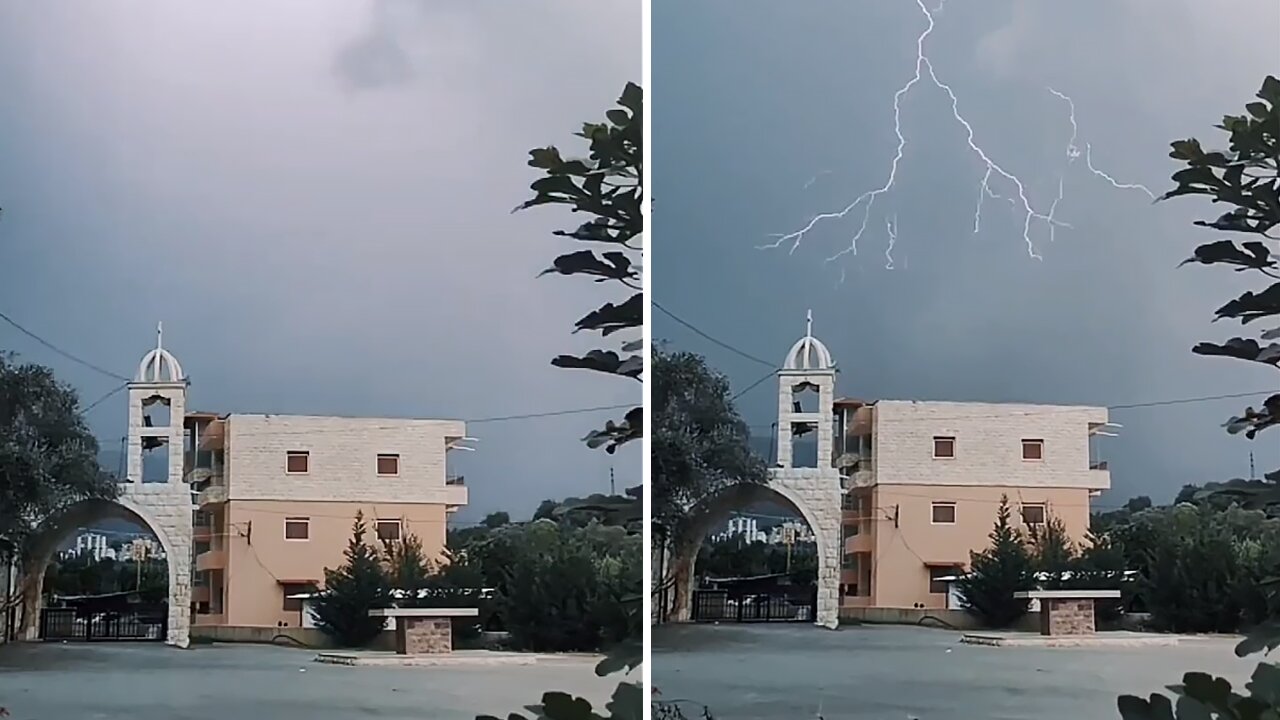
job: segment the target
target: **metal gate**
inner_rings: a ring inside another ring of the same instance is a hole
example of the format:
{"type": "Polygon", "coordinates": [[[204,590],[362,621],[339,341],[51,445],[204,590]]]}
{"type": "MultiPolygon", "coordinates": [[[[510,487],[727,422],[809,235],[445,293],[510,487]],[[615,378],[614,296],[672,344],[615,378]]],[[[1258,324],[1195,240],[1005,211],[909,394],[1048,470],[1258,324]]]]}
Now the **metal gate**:
{"type": "Polygon", "coordinates": [[[809,592],[801,594],[780,592],[733,594],[724,590],[694,590],[692,600],[692,620],[696,622],[813,622],[816,616],[816,588],[809,592]]]}
{"type": "Polygon", "coordinates": [[[163,608],[132,609],[127,611],[87,612],[75,608],[46,608],[41,610],[39,629],[41,641],[164,641],[167,634],[167,610],[163,608]]]}

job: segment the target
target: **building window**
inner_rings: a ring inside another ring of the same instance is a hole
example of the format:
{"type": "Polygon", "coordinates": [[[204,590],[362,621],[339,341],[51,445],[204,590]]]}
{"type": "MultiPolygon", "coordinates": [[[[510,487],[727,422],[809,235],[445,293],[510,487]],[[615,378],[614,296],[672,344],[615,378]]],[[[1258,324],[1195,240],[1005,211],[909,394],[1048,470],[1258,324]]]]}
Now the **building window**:
{"type": "Polygon", "coordinates": [[[952,578],[957,577],[960,573],[960,568],[953,566],[942,566],[938,567],[930,567],[929,572],[930,576],[929,591],[932,594],[947,594],[949,590],[950,580],[944,580],[941,578],[952,578]]]}
{"type": "Polygon", "coordinates": [[[859,535],[859,524],[855,522],[856,523],[846,523],[843,527],[843,536],[847,539],[859,535]]]}
{"type": "Polygon", "coordinates": [[[309,539],[309,518],[299,517],[285,518],[285,539],[300,541],[309,539]]]}
{"type": "Polygon", "coordinates": [[[392,542],[401,540],[401,520],[378,520],[376,523],[376,533],[378,538],[383,542],[392,542]]]}
{"type": "Polygon", "coordinates": [[[198,541],[194,543],[194,554],[198,556],[199,555],[210,551],[210,542],[206,541],[198,541]]]}
{"type": "Polygon", "coordinates": [[[309,452],[305,451],[288,451],[286,458],[286,472],[290,474],[304,474],[309,472],[309,452]]]}
{"type": "Polygon", "coordinates": [[[956,520],[956,504],[953,502],[933,502],[931,510],[931,522],[934,524],[955,524],[956,520]]]}
{"type": "Polygon", "coordinates": [[[956,438],[953,436],[935,436],[933,439],[933,457],[936,459],[949,459],[955,457],[955,448],[956,438]]]}
{"type": "Polygon", "coordinates": [[[315,592],[316,588],[314,584],[306,583],[283,583],[282,588],[283,601],[282,610],[290,612],[298,612],[303,609],[303,598],[289,597],[295,595],[309,594],[315,592]]]}
{"type": "Polygon", "coordinates": [[[1022,459],[1037,461],[1043,459],[1043,447],[1044,441],[1041,439],[1022,439],[1022,459]]]}
{"type": "Polygon", "coordinates": [[[197,614],[203,614],[205,615],[210,614],[210,603],[207,601],[201,601],[197,603],[196,610],[197,614]]]}
{"type": "Polygon", "coordinates": [[[858,505],[856,497],[851,493],[842,494],[842,510],[856,510],[858,505]]]}
{"type": "Polygon", "coordinates": [[[856,569],[857,566],[855,554],[850,553],[843,554],[842,569],[856,569]]]}
{"type": "Polygon", "coordinates": [[[1046,521],[1046,507],[1042,504],[1024,504],[1021,508],[1021,512],[1023,523],[1028,526],[1043,525],[1046,521]]]}
{"type": "Polygon", "coordinates": [[[377,475],[394,476],[399,474],[399,454],[379,454],[376,461],[377,475]]]}

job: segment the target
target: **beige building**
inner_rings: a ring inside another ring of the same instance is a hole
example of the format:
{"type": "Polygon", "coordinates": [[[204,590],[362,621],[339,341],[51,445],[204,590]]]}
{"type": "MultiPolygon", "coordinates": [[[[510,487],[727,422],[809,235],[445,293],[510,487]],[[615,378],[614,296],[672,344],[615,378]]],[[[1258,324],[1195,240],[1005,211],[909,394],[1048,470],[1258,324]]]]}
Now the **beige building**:
{"type": "Polygon", "coordinates": [[[466,438],[462,421],[190,413],[185,418],[187,442],[186,471],[197,505],[193,522],[194,566],[192,585],[193,625],[300,627],[303,623],[301,601],[289,598],[323,585],[324,570],[341,565],[357,511],[363,512],[371,541],[417,535],[431,558],[444,549],[447,516],[468,502],[462,478],[449,472],[447,458],[466,438]]]}
{"type": "Polygon", "coordinates": [[[949,586],[940,579],[963,571],[969,564],[970,552],[986,549],[1001,497],[1009,498],[1014,524],[1028,530],[1054,516],[1061,518],[1073,540],[1083,541],[1089,528],[1090,500],[1111,486],[1106,462],[1098,461],[1093,441],[1108,425],[1107,409],[1092,407],[942,402],[837,400],[833,405],[836,447],[833,455],[843,486],[842,507],[840,595],[842,607],[947,608],[949,586]]]}
{"type": "Polygon", "coordinates": [[[791,506],[812,530],[818,550],[815,622],[833,628],[841,617],[873,616],[869,610],[947,609],[950,589],[944,579],[964,570],[973,551],[985,550],[1002,495],[1009,497],[1014,522],[1024,527],[1045,522],[1050,515],[1061,517],[1073,539],[1083,541],[1089,525],[1089,500],[1110,487],[1110,473],[1092,446],[1109,425],[1105,407],[840,399],[835,395],[836,365],[826,346],[811,334],[811,321],[805,335],[793,345],[778,373],[778,398],[774,461],[767,484],[738,483],[688,509],[692,520],[658,560],[671,585],[669,618],[678,621],[694,618],[692,596],[698,547],[734,510],[768,499],[791,506]]]}

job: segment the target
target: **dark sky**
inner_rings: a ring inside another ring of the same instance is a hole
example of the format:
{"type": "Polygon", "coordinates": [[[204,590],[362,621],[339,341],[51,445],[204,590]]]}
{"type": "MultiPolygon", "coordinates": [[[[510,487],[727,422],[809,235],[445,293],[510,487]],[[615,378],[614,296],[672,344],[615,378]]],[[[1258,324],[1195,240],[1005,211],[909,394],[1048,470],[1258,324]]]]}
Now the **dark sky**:
{"type": "MultiPolygon", "coordinates": [[[[57,344],[119,374],[131,375],[163,320],[166,342],[192,379],[190,406],[206,410],[477,419],[635,402],[642,396],[638,383],[549,366],[551,356],[594,348],[594,338],[570,335],[573,320],[612,296],[606,287],[571,278],[535,278],[567,244],[548,233],[577,219],[553,208],[511,215],[537,174],[525,165],[528,148],[558,143],[568,152],[583,121],[601,119],[627,82],[641,80],[640,4],[636,0],[438,3],[421,0],[282,0],[277,2],[47,3],[0,0],[0,278],[0,310],[57,344]]],[[[640,481],[641,448],[634,446],[613,459],[578,442],[610,414],[598,413],[470,426],[480,451],[455,458],[471,489],[471,506],[457,516],[465,522],[501,508],[526,518],[541,499],[607,490],[611,463],[620,488],[640,481]]],[[[90,402],[120,383],[64,360],[7,326],[0,326],[0,347],[52,366],[90,402]]],[[[93,430],[111,447],[124,432],[127,403],[119,394],[90,414],[93,430]]]]}
{"type": "MultiPolygon", "coordinates": [[[[1221,115],[1241,112],[1268,73],[1280,73],[1280,5],[1273,0],[1084,0],[1072,3],[952,0],[940,11],[925,49],[940,80],[952,87],[977,143],[994,162],[1021,179],[1033,208],[1047,214],[1062,178],[1064,195],[1053,214],[1065,224],[1051,244],[1043,223],[1032,224],[1032,241],[1042,261],[1030,259],[1022,237],[1022,215],[996,200],[986,201],[981,232],[974,233],[974,210],[986,165],[971,151],[946,94],[924,77],[901,101],[901,127],[907,143],[894,190],[878,197],[857,254],[823,262],[849,245],[863,215],[819,223],[795,251],[756,249],[884,184],[895,152],[892,97],[914,74],[917,39],[928,23],[916,1],[783,3],[760,0],[654,1],[654,299],[710,335],[777,364],[804,329],[805,310],[813,308],[816,334],[829,345],[842,370],[837,389],[843,394],[871,398],[1117,405],[1280,388],[1280,377],[1260,365],[1191,355],[1196,341],[1227,339],[1238,327],[1210,325],[1213,310],[1242,289],[1265,285],[1215,268],[1175,266],[1215,233],[1190,225],[1218,208],[1188,198],[1155,205],[1139,190],[1117,188],[1088,170],[1083,154],[1068,165],[1068,105],[1048,91],[1049,85],[1074,99],[1081,154],[1090,143],[1092,164],[1121,183],[1142,183],[1161,193],[1176,165],[1167,157],[1169,141],[1193,135],[1218,145],[1221,115]],[[896,217],[895,270],[886,270],[887,220],[896,217]]],[[[1227,436],[1220,424],[1249,399],[1114,411],[1122,435],[1105,444],[1115,490],[1099,503],[1112,506],[1137,493],[1167,501],[1182,484],[1247,475],[1251,450],[1261,471],[1280,467],[1280,436],[1264,434],[1257,442],[1227,436]]],[[[654,336],[703,354],[741,389],[770,372],[657,314],[654,336]]],[[[758,433],[768,433],[777,402],[772,379],[740,398],[740,409],[758,433]]],[[[1014,186],[993,174],[992,191],[1009,196],[1014,186]]]]}

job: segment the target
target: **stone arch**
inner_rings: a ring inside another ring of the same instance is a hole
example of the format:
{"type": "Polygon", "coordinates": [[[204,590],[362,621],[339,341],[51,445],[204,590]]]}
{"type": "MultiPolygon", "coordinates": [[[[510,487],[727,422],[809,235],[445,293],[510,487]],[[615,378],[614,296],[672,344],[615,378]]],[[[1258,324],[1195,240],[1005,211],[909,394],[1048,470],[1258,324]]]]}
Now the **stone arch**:
{"type": "Polygon", "coordinates": [[[109,519],[123,519],[147,528],[154,534],[164,550],[168,569],[168,619],[166,644],[182,647],[189,646],[190,608],[190,564],[192,545],[190,498],[185,486],[166,492],[170,486],[163,484],[145,486],[123,485],[117,499],[90,499],[75,503],[43,521],[33,533],[24,562],[24,569],[27,580],[23,589],[22,637],[29,640],[37,639],[46,570],[59,545],[78,529],[94,522],[109,519]]]}
{"type": "Polygon", "coordinates": [[[738,483],[730,486],[696,504],[689,513],[690,520],[672,542],[670,551],[664,560],[669,563],[672,592],[670,621],[685,622],[691,618],[693,581],[697,554],[709,532],[722,524],[733,510],[763,499],[779,500],[794,510],[806,523],[815,535],[818,557],[818,573],[817,580],[818,604],[815,624],[831,628],[838,625],[839,564],[841,555],[839,543],[839,484],[833,485],[833,499],[818,497],[784,478],[775,475],[766,483],[738,483]],[[834,534],[832,530],[830,502],[834,502],[834,534]]]}

